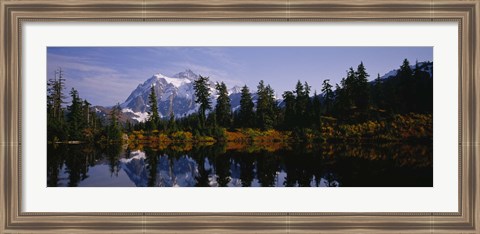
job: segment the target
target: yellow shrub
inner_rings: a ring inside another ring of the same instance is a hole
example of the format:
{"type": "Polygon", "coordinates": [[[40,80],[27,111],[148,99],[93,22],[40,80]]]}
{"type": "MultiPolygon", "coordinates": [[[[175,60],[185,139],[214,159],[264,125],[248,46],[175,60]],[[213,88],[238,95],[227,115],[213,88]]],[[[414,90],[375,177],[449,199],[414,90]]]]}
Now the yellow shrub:
{"type": "Polygon", "coordinates": [[[171,139],[174,141],[183,142],[188,141],[192,141],[193,138],[192,133],[183,131],[178,131],[171,134],[171,139]]]}

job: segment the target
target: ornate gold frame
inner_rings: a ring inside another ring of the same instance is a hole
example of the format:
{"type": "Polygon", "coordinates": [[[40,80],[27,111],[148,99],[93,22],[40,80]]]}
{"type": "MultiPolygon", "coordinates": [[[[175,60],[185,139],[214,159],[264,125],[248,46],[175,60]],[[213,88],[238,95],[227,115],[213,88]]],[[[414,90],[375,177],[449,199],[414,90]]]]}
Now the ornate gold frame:
{"type": "Polygon", "coordinates": [[[141,1],[123,0],[87,0],[65,1],[43,0],[0,0],[0,194],[0,233],[32,232],[37,233],[91,232],[160,233],[183,232],[195,233],[204,232],[251,232],[268,233],[329,232],[416,232],[449,233],[453,232],[478,233],[480,220],[480,184],[478,179],[480,175],[479,145],[477,128],[480,124],[479,109],[475,104],[480,101],[480,93],[477,88],[480,83],[480,52],[479,29],[480,0],[412,0],[402,1],[356,0],[336,1],[332,0],[274,1],[210,0],[201,2],[192,0],[145,0],[141,1]],[[21,107],[21,26],[24,21],[251,21],[454,21],[459,23],[459,103],[460,109],[459,176],[459,212],[451,213],[29,213],[21,212],[21,107]]]}

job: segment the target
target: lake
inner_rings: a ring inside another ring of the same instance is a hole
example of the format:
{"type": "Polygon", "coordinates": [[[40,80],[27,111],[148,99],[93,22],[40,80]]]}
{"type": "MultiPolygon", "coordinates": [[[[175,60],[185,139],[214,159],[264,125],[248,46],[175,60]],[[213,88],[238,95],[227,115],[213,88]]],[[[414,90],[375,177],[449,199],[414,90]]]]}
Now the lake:
{"type": "Polygon", "coordinates": [[[399,143],[377,144],[351,143],[332,144],[328,143],[306,144],[265,143],[261,144],[228,143],[207,145],[189,144],[189,143],[147,147],[142,145],[133,146],[119,145],[98,146],[85,144],[73,145],[60,144],[56,145],[49,144],[47,158],[47,187],[223,187],[433,187],[433,144],[429,143],[399,143]]]}

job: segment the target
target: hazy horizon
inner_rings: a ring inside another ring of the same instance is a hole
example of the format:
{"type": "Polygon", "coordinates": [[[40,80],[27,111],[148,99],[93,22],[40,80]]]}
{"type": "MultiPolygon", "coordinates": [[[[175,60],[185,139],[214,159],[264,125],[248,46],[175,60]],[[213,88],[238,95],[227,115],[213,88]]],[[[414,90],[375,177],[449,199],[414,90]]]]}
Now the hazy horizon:
{"type": "Polygon", "coordinates": [[[312,86],[312,91],[321,92],[321,83],[326,79],[330,79],[332,85],[341,81],[349,67],[356,68],[360,62],[364,63],[367,71],[370,75],[369,80],[375,79],[378,72],[381,76],[393,69],[398,69],[406,57],[412,65],[417,61],[433,61],[433,47],[47,47],[47,79],[53,78],[55,69],[62,66],[66,80],[66,94],[73,87],[78,90],[81,98],[86,99],[94,105],[110,106],[124,101],[137,86],[157,73],[161,73],[168,76],[190,69],[197,74],[210,77],[212,81],[224,81],[228,87],[248,85],[252,93],[261,79],[271,85],[279,97],[285,91],[293,89],[297,80],[306,81],[312,86]]]}

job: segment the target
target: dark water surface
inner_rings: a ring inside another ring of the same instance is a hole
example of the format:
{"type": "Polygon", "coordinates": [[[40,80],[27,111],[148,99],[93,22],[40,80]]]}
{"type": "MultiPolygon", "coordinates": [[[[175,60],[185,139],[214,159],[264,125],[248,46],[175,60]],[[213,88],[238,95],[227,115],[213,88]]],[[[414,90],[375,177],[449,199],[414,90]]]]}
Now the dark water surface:
{"type": "Polygon", "coordinates": [[[48,145],[48,155],[47,186],[52,187],[75,186],[92,187],[194,187],[292,187],[296,186],[309,187],[433,187],[433,159],[431,143],[413,144],[299,144],[291,145],[271,144],[256,146],[230,143],[199,146],[184,144],[150,148],[145,146],[128,147],[119,145],[100,146],[86,145],[48,145]]]}

